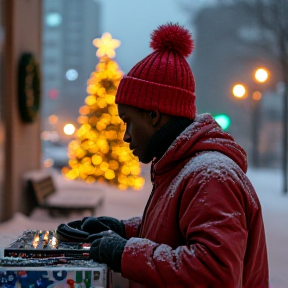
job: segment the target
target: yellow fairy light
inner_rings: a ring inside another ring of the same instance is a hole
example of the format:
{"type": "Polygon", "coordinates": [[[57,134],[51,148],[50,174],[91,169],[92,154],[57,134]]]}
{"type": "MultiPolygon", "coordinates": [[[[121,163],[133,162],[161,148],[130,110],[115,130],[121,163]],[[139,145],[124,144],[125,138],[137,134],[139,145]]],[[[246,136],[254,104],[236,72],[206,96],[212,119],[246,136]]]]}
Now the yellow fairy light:
{"type": "Polygon", "coordinates": [[[89,176],[85,179],[87,183],[93,183],[97,180],[96,179],[95,177],[90,175],[91,176],[89,176]]]}
{"type": "Polygon", "coordinates": [[[118,187],[120,190],[125,191],[127,189],[127,185],[123,184],[119,184],[118,187]]]}
{"type": "Polygon", "coordinates": [[[97,101],[95,96],[94,95],[90,95],[86,97],[85,102],[86,104],[90,106],[96,103],[97,101]]]}
{"type": "Polygon", "coordinates": [[[100,165],[100,169],[105,172],[109,169],[109,164],[106,162],[102,162],[100,165]]]}
{"type": "Polygon", "coordinates": [[[61,171],[64,175],[65,174],[69,172],[69,168],[67,167],[62,167],[61,171]]]}
{"type": "Polygon", "coordinates": [[[106,146],[107,144],[107,143],[106,139],[102,139],[104,138],[100,139],[97,141],[97,145],[100,147],[106,146]]]}
{"type": "Polygon", "coordinates": [[[95,94],[97,91],[97,89],[95,85],[89,85],[86,90],[87,93],[90,94],[95,94]]]}
{"type": "Polygon", "coordinates": [[[101,98],[100,97],[97,101],[97,105],[101,108],[105,108],[107,105],[107,103],[105,99],[101,98]]]}
{"type": "Polygon", "coordinates": [[[117,139],[117,135],[116,131],[106,131],[105,135],[108,140],[112,140],[117,139]]]}
{"type": "Polygon", "coordinates": [[[97,91],[97,95],[100,97],[104,97],[106,92],[106,89],[104,88],[99,88],[97,91]]]}
{"type": "Polygon", "coordinates": [[[143,186],[145,182],[144,178],[140,177],[136,179],[135,178],[134,188],[137,189],[141,189],[143,186]]]}
{"type": "Polygon", "coordinates": [[[98,155],[93,155],[92,158],[92,163],[95,165],[99,165],[102,161],[102,157],[98,155]]]}
{"type": "Polygon", "coordinates": [[[85,151],[81,149],[77,149],[76,152],[76,157],[79,159],[83,158],[86,154],[86,152],[85,151]]]}
{"type": "MultiPolygon", "coordinates": [[[[116,125],[120,124],[121,123],[121,119],[117,116],[112,116],[111,119],[111,124],[116,125]]],[[[112,115],[114,114],[109,113],[112,115]]]]}
{"type": "Polygon", "coordinates": [[[105,172],[105,174],[104,175],[106,179],[111,180],[115,178],[115,172],[113,170],[109,169],[105,172]]]}
{"type": "Polygon", "coordinates": [[[110,160],[109,163],[109,168],[113,170],[117,170],[119,167],[119,163],[118,162],[114,160],[110,160]]]}
{"type": "MultiPolygon", "coordinates": [[[[92,146],[94,147],[89,148],[88,151],[93,154],[94,154],[98,152],[99,150],[99,148],[97,144],[96,144],[94,145],[92,146]]],[[[95,155],[91,156],[93,157],[95,155]]]]}
{"type": "Polygon", "coordinates": [[[94,142],[92,141],[86,140],[81,143],[81,147],[83,150],[87,150],[93,146],[94,142]]]}
{"type": "Polygon", "coordinates": [[[79,162],[75,159],[70,159],[68,163],[69,163],[69,166],[73,168],[73,167],[77,167],[79,164],[79,162]]]}
{"type": "Polygon", "coordinates": [[[100,131],[104,130],[104,128],[105,130],[107,125],[103,124],[105,123],[100,122],[99,121],[96,125],[96,128],[100,131]]]}
{"type": "Polygon", "coordinates": [[[84,180],[89,176],[87,175],[82,167],[79,167],[82,169],[79,169],[79,177],[84,180]]]}
{"type": "Polygon", "coordinates": [[[99,120],[98,117],[94,116],[93,115],[90,119],[89,117],[89,124],[94,125],[96,125],[99,120]]]}
{"type": "MultiPolygon", "coordinates": [[[[116,105],[112,105],[114,106],[110,106],[108,109],[109,114],[113,117],[117,117],[117,119],[120,119],[118,115],[118,111],[117,110],[116,105]]],[[[119,124],[118,122],[117,124],[119,124]]]]}
{"type": "Polygon", "coordinates": [[[101,170],[101,169],[96,167],[95,170],[94,175],[99,177],[100,176],[104,174],[105,172],[101,170]]]}
{"type": "Polygon", "coordinates": [[[134,186],[135,180],[133,177],[129,176],[128,178],[127,176],[127,182],[128,186],[134,186]]]}
{"type": "Polygon", "coordinates": [[[88,123],[89,119],[87,116],[79,116],[77,120],[79,124],[83,124],[82,125],[86,123],[88,123]]]}
{"type": "Polygon", "coordinates": [[[65,175],[67,178],[73,180],[71,179],[76,179],[79,175],[79,173],[77,169],[73,169],[71,170],[67,173],[65,175]]]}
{"type": "Polygon", "coordinates": [[[118,178],[118,182],[122,184],[125,183],[126,183],[126,179],[127,179],[126,175],[122,174],[119,174],[118,178]]]}
{"type": "Polygon", "coordinates": [[[131,174],[135,176],[138,176],[141,172],[141,170],[139,166],[133,166],[135,167],[131,167],[131,174]]]}
{"type": "Polygon", "coordinates": [[[116,55],[114,50],[119,47],[121,42],[119,40],[113,39],[110,33],[104,33],[101,38],[97,38],[93,40],[93,45],[98,48],[99,48],[96,53],[97,57],[102,57],[105,55],[106,55],[110,58],[114,58],[115,56],[116,55]]]}
{"type": "Polygon", "coordinates": [[[103,154],[107,154],[108,153],[110,149],[109,146],[105,146],[103,147],[98,148],[100,149],[100,150],[103,154]]]}
{"type": "Polygon", "coordinates": [[[95,167],[91,165],[88,163],[84,163],[83,168],[85,174],[90,175],[94,174],[95,172],[95,167]]]}
{"type": "Polygon", "coordinates": [[[87,124],[82,125],[80,129],[77,131],[83,131],[85,133],[89,132],[91,129],[91,124],[90,126],[87,122],[87,124]]]}
{"type": "Polygon", "coordinates": [[[107,104],[111,104],[110,105],[115,103],[115,96],[113,95],[107,95],[106,100],[107,104]]]}
{"type": "Polygon", "coordinates": [[[79,112],[81,115],[85,115],[89,114],[90,110],[91,109],[87,106],[82,106],[81,108],[80,106],[79,112]]]}
{"type": "Polygon", "coordinates": [[[81,161],[82,164],[86,163],[91,164],[91,160],[90,157],[84,157],[81,161]]]}
{"type": "Polygon", "coordinates": [[[87,138],[91,140],[96,141],[98,138],[98,133],[94,130],[90,130],[87,134],[87,138]]]}

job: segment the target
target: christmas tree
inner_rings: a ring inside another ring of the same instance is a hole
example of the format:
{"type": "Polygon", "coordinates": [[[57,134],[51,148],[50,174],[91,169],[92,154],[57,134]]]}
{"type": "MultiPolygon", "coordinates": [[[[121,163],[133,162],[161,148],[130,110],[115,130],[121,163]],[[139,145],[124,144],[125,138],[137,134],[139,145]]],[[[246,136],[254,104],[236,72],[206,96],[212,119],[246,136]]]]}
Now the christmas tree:
{"type": "Polygon", "coordinates": [[[136,189],[140,189],[144,183],[144,179],[139,176],[141,172],[138,158],[134,156],[129,148],[128,144],[123,141],[123,137],[125,130],[124,124],[118,115],[118,111],[115,102],[115,97],[117,89],[123,73],[120,70],[116,62],[111,58],[115,57],[115,49],[120,45],[120,41],[113,39],[109,33],[104,33],[101,39],[96,39],[92,42],[98,49],[96,54],[100,59],[99,63],[87,83],[87,96],[85,100],[85,105],[79,109],[80,116],[78,117],[78,121],[81,126],[78,130],[75,139],[69,143],[68,148],[69,164],[70,168],[66,167],[62,170],[68,179],[83,179],[89,183],[105,181],[116,186],[123,191],[129,187],[136,189]]]}

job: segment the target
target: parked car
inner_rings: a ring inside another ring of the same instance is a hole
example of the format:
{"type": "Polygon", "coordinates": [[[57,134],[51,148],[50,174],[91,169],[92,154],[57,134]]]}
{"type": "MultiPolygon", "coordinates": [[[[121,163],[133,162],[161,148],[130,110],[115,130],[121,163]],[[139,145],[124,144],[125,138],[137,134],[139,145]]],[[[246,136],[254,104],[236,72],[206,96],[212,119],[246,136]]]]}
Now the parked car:
{"type": "Polygon", "coordinates": [[[67,152],[68,154],[67,147],[67,143],[66,145],[60,142],[55,142],[42,140],[42,163],[44,167],[52,167],[61,169],[63,167],[68,165],[69,158],[68,157],[67,152]]]}

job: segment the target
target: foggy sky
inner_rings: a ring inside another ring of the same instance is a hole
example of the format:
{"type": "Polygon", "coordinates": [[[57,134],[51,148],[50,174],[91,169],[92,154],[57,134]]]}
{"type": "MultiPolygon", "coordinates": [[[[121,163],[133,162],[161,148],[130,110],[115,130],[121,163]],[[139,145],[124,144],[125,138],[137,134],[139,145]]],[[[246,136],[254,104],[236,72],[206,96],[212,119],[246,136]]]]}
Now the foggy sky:
{"type": "Polygon", "coordinates": [[[193,28],[189,19],[191,16],[184,10],[180,4],[183,0],[100,0],[97,2],[101,3],[101,9],[100,30],[102,33],[107,32],[111,33],[112,37],[121,41],[121,46],[116,49],[116,60],[122,70],[126,73],[139,61],[152,52],[151,48],[149,47],[150,37],[150,33],[158,26],[169,22],[178,23],[181,25],[185,26],[191,31],[193,28]]]}

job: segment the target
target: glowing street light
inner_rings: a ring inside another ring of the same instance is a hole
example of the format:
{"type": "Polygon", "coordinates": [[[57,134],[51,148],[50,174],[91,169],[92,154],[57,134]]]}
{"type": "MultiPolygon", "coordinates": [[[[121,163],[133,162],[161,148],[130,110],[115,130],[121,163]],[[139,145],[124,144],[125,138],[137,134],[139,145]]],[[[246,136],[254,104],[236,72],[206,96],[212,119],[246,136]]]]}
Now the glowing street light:
{"type": "Polygon", "coordinates": [[[260,101],[262,97],[262,93],[259,91],[255,91],[254,93],[253,91],[252,98],[254,101],[260,101]]]}
{"type": "MultiPolygon", "coordinates": [[[[259,159],[258,150],[259,138],[258,134],[259,130],[260,106],[260,101],[262,97],[262,93],[259,91],[253,91],[253,90],[248,93],[252,95],[248,98],[250,98],[251,116],[251,130],[252,144],[253,142],[252,149],[252,161],[257,168],[259,159]]],[[[268,80],[269,74],[269,70],[264,68],[260,68],[255,71],[254,80],[262,84],[268,80]]],[[[245,86],[241,84],[237,84],[233,86],[232,92],[234,97],[241,99],[247,96],[247,92],[245,86]]]]}
{"type": "Polygon", "coordinates": [[[54,115],[50,115],[48,118],[49,123],[52,125],[53,125],[57,124],[58,120],[58,117],[57,116],[53,114],[54,115]]]}
{"type": "Polygon", "coordinates": [[[255,75],[255,79],[259,82],[263,83],[264,82],[268,79],[268,72],[267,70],[263,68],[260,68],[256,70],[255,75]]]}
{"type": "Polygon", "coordinates": [[[65,134],[68,135],[73,135],[76,129],[74,125],[72,124],[67,124],[63,127],[65,128],[63,129],[65,134]]]}
{"type": "Polygon", "coordinates": [[[244,85],[240,84],[236,84],[236,86],[235,84],[232,90],[233,95],[237,98],[243,98],[245,96],[246,92],[246,87],[245,89],[244,85]]]}

